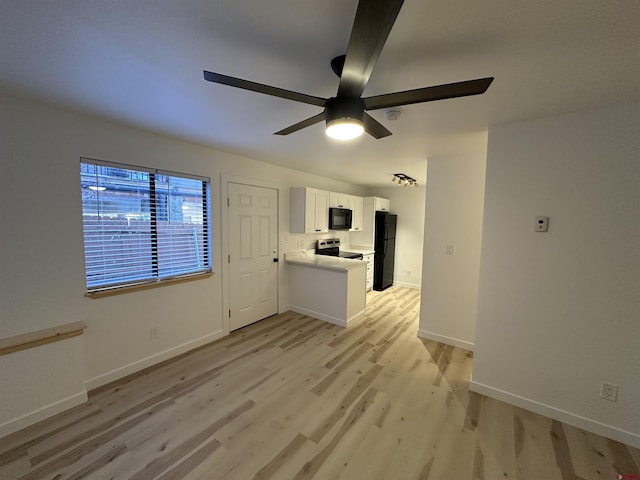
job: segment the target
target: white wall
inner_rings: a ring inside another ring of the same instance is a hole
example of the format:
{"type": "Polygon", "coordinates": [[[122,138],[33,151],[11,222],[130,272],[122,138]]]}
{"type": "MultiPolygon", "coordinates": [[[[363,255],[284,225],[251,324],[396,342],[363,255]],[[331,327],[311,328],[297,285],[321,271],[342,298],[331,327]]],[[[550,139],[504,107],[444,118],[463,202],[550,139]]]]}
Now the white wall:
{"type": "MultiPolygon", "coordinates": [[[[280,253],[298,248],[298,236],[289,235],[289,186],[309,186],[355,194],[364,193],[359,187],[279,167],[44,105],[0,93],[0,256],[0,338],[76,321],[85,321],[88,327],[84,335],[84,381],[92,388],[223,335],[221,254],[221,218],[220,179],[222,174],[262,179],[279,188],[280,253]],[[80,156],[158,168],[210,177],[212,192],[213,254],[214,276],[207,279],[106,298],[90,299],[84,297],[85,289],[79,170],[80,156]],[[160,337],[151,341],[148,331],[153,325],[160,328],[160,337]]],[[[288,304],[287,271],[285,262],[280,262],[279,305],[284,309],[288,304]]],[[[313,239],[302,237],[309,244],[313,239]]]]}
{"type": "Polygon", "coordinates": [[[370,195],[390,199],[390,211],[397,215],[396,247],[394,269],[394,285],[398,285],[413,288],[420,288],[422,272],[422,258],[424,226],[425,192],[427,188],[423,185],[416,187],[402,187],[394,185],[387,187],[378,187],[370,191],[370,195]]]}
{"type": "Polygon", "coordinates": [[[418,336],[423,337],[474,350],[476,308],[477,304],[485,170],[486,160],[483,155],[436,158],[429,158],[427,168],[428,175],[424,229],[424,248],[420,318],[418,336]],[[454,255],[447,255],[447,245],[454,245],[454,255]]]}
{"type": "Polygon", "coordinates": [[[575,425],[640,447],[640,350],[638,342],[640,338],[640,104],[503,125],[490,129],[488,154],[473,389],[575,425]],[[602,380],[620,385],[617,403],[598,398],[602,380]],[[534,233],[535,215],[550,216],[549,233],[534,233]]]}

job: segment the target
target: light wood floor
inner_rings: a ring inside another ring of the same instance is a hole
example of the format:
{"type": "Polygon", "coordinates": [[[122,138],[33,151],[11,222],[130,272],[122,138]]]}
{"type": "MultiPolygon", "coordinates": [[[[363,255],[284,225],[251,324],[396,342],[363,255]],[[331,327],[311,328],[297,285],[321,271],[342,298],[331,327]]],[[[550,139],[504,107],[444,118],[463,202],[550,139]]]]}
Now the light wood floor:
{"type": "Polygon", "coordinates": [[[523,480],[616,479],[618,475],[640,475],[640,451],[468,391],[472,353],[416,337],[419,291],[395,287],[369,295],[367,313],[352,327],[345,329],[290,312],[269,318],[193,352],[92,392],[88,403],[0,440],[0,478],[4,480],[154,479],[225,480],[270,479],[383,480],[454,479],[519,479],[523,480]]]}

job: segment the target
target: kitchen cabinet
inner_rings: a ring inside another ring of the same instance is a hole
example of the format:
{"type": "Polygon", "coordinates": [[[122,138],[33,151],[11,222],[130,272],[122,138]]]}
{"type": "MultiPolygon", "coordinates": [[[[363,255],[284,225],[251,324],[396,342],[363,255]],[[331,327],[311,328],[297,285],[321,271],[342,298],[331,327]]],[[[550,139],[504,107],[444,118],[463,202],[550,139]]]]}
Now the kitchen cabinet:
{"type": "Polygon", "coordinates": [[[363,202],[363,219],[361,231],[353,231],[350,235],[350,244],[357,245],[368,246],[373,247],[374,241],[375,211],[389,211],[390,207],[390,203],[389,199],[377,197],[364,197],[363,202]],[[382,208],[386,210],[379,210],[382,208]]]}
{"type": "Polygon", "coordinates": [[[351,196],[352,222],[352,227],[349,231],[362,231],[363,225],[363,197],[355,196],[351,196]]]}
{"type": "Polygon", "coordinates": [[[289,285],[290,307],[292,311],[344,327],[364,313],[366,305],[366,293],[365,289],[366,273],[364,262],[357,260],[318,255],[308,255],[304,252],[285,253],[285,260],[289,266],[289,285]]]}
{"type": "Polygon", "coordinates": [[[328,222],[329,192],[322,190],[306,187],[292,187],[290,191],[290,231],[293,233],[317,233],[328,232],[328,222]]]}
{"type": "Polygon", "coordinates": [[[352,199],[351,195],[341,193],[333,192],[329,192],[329,207],[334,208],[341,208],[352,209],[351,203],[352,199]]]}
{"type": "Polygon", "coordinates": [[[373,286],[373,270],[374,254],[367,254],[363,256],[363,261],[367,263],[366,270],[366,292],[371,291],[373,286]]]}
{"type": "Polygon", "coordinates": [[[375,211],[379,211],[388,212],[390,211],[390,200],[388,199],[377,197],[373,197],[375,202],[375,211]]]}

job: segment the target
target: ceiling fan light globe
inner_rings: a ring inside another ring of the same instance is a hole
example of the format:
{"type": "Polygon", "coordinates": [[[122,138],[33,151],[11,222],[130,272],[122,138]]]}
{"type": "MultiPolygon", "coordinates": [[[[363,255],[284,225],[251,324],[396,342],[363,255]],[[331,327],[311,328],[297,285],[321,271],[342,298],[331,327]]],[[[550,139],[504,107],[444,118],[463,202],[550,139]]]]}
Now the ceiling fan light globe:
{"type": "Polygon", "coordinates": [[[333,120],[327,122],[326,131],[326,135],[337,140],[350,140],[361,136],[364,132],[364,127],[362,122],[356,119],[350,118],[341,118],[333,120]]]}

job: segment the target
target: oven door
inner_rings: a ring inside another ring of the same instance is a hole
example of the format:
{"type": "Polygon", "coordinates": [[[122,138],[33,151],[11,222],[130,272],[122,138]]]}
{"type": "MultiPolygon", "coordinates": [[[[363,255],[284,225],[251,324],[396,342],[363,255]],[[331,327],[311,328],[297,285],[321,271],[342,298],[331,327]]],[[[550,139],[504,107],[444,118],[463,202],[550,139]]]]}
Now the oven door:
{"type": "Polygon", "coordinates": [[[349,230],[352,225],[352,212],[350,209],[338,208],[329,208],[329,230],[349,230]]]}

